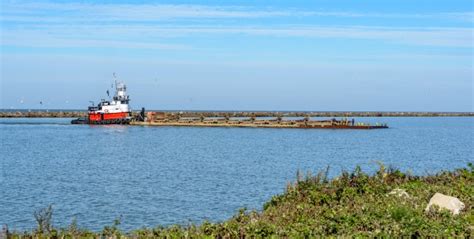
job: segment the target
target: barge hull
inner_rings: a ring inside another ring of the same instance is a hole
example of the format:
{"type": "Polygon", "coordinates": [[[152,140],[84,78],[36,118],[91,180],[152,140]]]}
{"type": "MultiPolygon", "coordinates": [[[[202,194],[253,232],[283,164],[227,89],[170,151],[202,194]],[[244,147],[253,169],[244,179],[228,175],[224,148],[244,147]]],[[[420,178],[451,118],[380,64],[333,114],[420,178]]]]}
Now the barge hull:
{"type": "Polygon", "coordinates": [[[133,121],[129,124],[140,126],[177,127],[228,127],[251,128],[282,128],[305,129],[366,129],[364,130],[373,129],[382,129],[389,127],[385,125],[300,125],[296,124],[292,125],[270,124],[263,124],[241,123],[234,123],[230,124],[224,123],[190,123],[168,122],[145,122],[133,121]]]}

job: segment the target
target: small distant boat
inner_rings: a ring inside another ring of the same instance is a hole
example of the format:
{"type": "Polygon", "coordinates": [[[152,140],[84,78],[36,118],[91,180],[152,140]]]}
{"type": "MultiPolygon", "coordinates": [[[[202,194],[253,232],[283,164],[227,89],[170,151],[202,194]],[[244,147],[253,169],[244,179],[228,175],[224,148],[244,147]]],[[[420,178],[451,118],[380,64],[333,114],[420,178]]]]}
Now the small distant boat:
{"type": "Polygon", "coordinates": [[[115,82],[115,94],[112,99],[113,100],[107,101],[103,99],[96,107],[92,102],[92,106],[88,107],[88,116],[85,118],[81,118],[75,119],[70,122],[73,124],[129,124],[132,119],[132,112],[129,103],[130,99],[126,92],[126,85],[122,82],[115,82]]]}

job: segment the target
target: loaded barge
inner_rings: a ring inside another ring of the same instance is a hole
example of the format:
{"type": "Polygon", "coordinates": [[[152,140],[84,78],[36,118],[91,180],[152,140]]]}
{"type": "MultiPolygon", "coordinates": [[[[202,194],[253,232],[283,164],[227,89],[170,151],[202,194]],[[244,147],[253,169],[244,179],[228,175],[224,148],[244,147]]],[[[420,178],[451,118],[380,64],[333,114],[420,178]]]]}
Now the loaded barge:
{"type": "Polygon", "coordinates": [[[237,127],[260,128],[288,128],[311,129],[376,129],[389,128],[386,124],[378,124],[373,125],[365,123],[356,122],[353,118],[352,120],[344,119],[338,120],[334,118],[327,120],[311,120],[308,116],[303,119],[292,120],[290,119],[286,120],[280,117],[275,118],[261,117],[202,117],[180,117],[179,115],[165,112],[147,112],[146,116],[144,121],[132,121],[131,125],[152,126],[170,126],[193,127],[237,127]]]}
{"type": "Polygon", "coordinates": [[[196,112],[192,114],[183,115],[182,113],[168,112],[145,112],[144,108],[138,113],[133,113],[129,104],[130,99],[126,92],[126,86],[123,82],[115,83],[115,94],[111,100],[106,100],[102,99],[98,105],[92,104],[88,109],[87,117],[78,118],[71,121],[72,124],[93,124],[97,125],[110,124],[126,124],[146,126],[176,126],[199,127],[239,127],[262,128],[289,128],[312,129],[375,129],[388,128],[387,124],[377,124],[373,125],[364,123],[356,123],[354,119],[350,120],[346,118],[340,119],[333,118],[328,120],[313,120],[307,116],[302,119],[293,120],[280,117],[255,117],[257,116],[246,117],[237,113],[229,113],[224,115],[224,117],[205,117],[212,112],[196,112]]]}

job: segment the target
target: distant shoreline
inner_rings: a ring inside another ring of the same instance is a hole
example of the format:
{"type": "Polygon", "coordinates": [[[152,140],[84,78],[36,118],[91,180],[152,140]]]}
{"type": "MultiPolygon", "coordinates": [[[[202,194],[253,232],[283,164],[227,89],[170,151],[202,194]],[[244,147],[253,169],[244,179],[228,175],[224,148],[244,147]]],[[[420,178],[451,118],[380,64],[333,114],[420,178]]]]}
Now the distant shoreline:
{"type": "MultiPolygon", "coordinates": [[[[161,111],[151,110],[150,112],[165,112],[169,115],[174,115],[182,117],[198,117],[202,116],[207,117],[474,117],[474,112],[374,112],[370,111],[366,112],[356,111],[306,111],[177,111],[161,111]]],[[[71,118],[84,117],[87,115],[87,111],[81,110],[10,110],[0,109],[0,118],[71,118]]]]}

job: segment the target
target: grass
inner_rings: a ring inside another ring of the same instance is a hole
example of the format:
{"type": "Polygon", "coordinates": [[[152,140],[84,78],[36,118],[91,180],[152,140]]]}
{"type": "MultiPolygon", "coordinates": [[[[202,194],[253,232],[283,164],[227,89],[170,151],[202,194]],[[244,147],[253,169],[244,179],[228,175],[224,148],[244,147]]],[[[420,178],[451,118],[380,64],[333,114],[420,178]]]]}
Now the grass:
{"type": "MultiPolygon", "coordinates": [[[[128,238],[297,238],[350,236],[355,237],[474,237],[474,166],[470,163],[467,168],[425,176],[413,176],[381,165],[377,173],[370,175],[363,172],[359,167],[351,172],[344,172],[338,177],[328,180],[327,171],[311,176],[298,174],[295,182],[287,185],[286,192],[275,196],[263,206],[263,210],[259,212],[242,209],[231,218],[219,223],[204,222],[199,225],[176,225],[165,227],[143,228],[125,232],[119,229],[120,221],[115,221],[113,225],[105,227],[100,233],[78,228],[76,221],[66,228],[55,228],[45,223],[49,218],[38,221],[38,229],[30,232],[12,232],[9,238],[90,238],[105,237],[128,238]],[[432,210],[424,212],[430,198],[437,192],[459,198],[466,205],[460,215],[454,216],[445,210],[432,210]],[[402,189],[409,193],[408,197],[389,194],[394,189],[402,189]]],[[[51,217],[47,210],[34,215],[45,215],[51,217]]]]}

